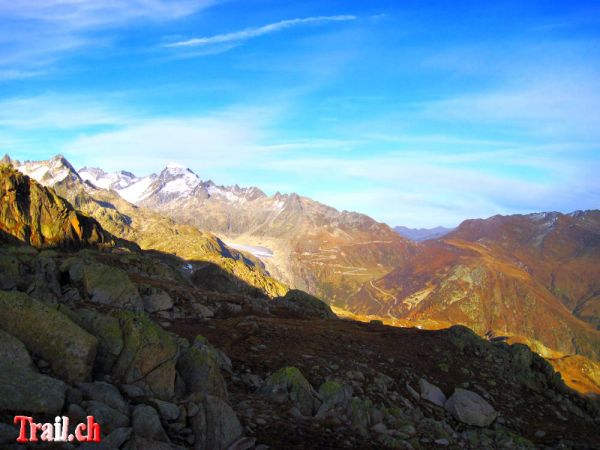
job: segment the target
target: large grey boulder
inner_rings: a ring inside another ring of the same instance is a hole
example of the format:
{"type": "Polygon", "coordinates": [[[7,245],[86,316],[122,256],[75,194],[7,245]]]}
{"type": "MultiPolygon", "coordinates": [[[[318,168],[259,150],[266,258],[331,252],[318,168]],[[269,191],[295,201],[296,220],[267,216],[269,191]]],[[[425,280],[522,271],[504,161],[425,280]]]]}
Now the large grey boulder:
{"type": "Polygon", "coordinates": [[[227,399],[227,391],[226,384],[220,372],[221,365],[219,352],[213,347],[207,344],[203,337],[197,337],[193,345],[181,352],[176,365],[177,370],[184,382],[189,393],[203,393],[212,395],[227,399]]]}
{"type": "Polygon", "coordinates": [[[38,373],[33,364],[24,344],[14,337],[5,332],[0,330],[0,410],[23,411],[21,412],[55,414],[59,413],[64,405],[67,386],[61,381],[38,373]]]}
{"type": "Polygon", "coordinates": [[[310,416],[317,411],[321,403],[316,392],[297,367],[284,367],[279,370],[268,377],[258,391],[259,395],[264,396],[276,402],[280,402],[291,401],[300,411],[304,416],[310,416]]]}
{"type": "Polygon", "coordinates": [[[144,310],[150,313],[169,310],[173,308],[174,304],[172,299],[167,292],[159,288],[152,287],[148,286],[144,286],[141,290],[142,291],[142,295],[144,310]]]}
{"type": "Polygon", "coordinates": [[[78,382],[90,379],[96,353],[97,342],[96,338],[88,333],[59,311],[36,300],[21,292],[8,292],[0,291],[0,327],[24,343],[28,350],[38,355],[48,362],[53,371],[62,378],[70,382],[78,382]]]}
{"type": "Polygon", "coordinates": [[[174,394],[176,372],[175,363],[178,352],[178,345],[174,338],[153,321],[144,313],[137,314],[125,311],[118,311],[114,315],[119,321],[123,336],[124,346],[113,368],[112,373],[121,383],[135,385],[147,391],[155,397],[167,400],[172,398],[174,394]]]}
{"type": "Polygon", "coordinates": [[[346,409],[352,398],[353,392],[353,388],[348,384],[331,380],[327,380],[319,388],[318,394],[322,402],[316,415],[317,418],[322,418],[329,412],[337,408],[346,409]]]}
{"type": "Polygon", "coordinates": [[[456,388],[453,394],[448,400],[445,405],[445,409],[451,413],[457,420],[466,424],[484,427],[489,426],[499,415],[492,405],[475,392],[460,388],[456,388]]]}
{"type": "Polygon", "coordinates": [[[171,442],[161,424],[160,418],[156,410],[151,406],[142,404],[134,407],[132,413],[132,426],[134,435],[153,440],[163,442],[171,442]]]}
{"type": "Polygon", "coordinates": [[[115,363],[123,349],[124,343],[120,324],[118,319],[110,315],[101,313],[92,309],[87,309],[83,308],[76,311],[70,316],[77,324],[98,339],[97,355],[95,363],[95,369],[101,373],[107,374],[111,372],[115,363]]]}
{"type": "Polygon", "coordinates": [[[421,398],[426,400],[443,408],[447,399],[445,395],[440,388],[428,382],[423,377],[419,381],[420,392],[421,398]]]}
{"type": "Polygon", "coordinates": [[[129,416],[101,402],[92,400],[88,402],[87,401],[83,403],[84,406],[88,415],[94,416],[96,422],[100,424],[104,434],[109,433],[119,428],[128,427],[130,424],[129,416]]]}
{"type": "Polygon", "coordinates": [[[110,306],[116,308],[138,312],[143,310],[143,304],[142,299],[136,287],[131,281],[127,273],[120,269],[94,261],[83,260],[80,258],[74,257],[67,260],[61,265],[60,270],[69,274],[69,277],[71,281],[81,286],[84,292],[92,302],[110,306]]]}
{"type": "Polygon", "coordinates": [[[129,415],[129,407],[119,391],[115,386],[105,382],[96,381],[92,383],[82,383],[77,386],[82,392],[86,399],[98,401],[103,403],[113,408],[126,415],[129,415]]]}
{"type": "Polygon", "coordinates": [[[242,436],[243,429],[235,413],[229,405],[219,397],[207,395],[204,399],[198,406],[198,411],[192,419],[192,427],[195,437],[194,450],[225,450],[242,436]]]}

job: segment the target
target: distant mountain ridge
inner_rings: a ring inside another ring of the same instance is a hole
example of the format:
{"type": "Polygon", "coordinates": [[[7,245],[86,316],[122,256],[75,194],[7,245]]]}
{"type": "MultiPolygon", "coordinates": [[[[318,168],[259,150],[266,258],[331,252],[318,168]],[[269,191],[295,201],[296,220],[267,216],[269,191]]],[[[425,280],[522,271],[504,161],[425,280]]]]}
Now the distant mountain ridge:
{"type": "Polygon", "coordinates": [[[343,306],[346,298],[363,284],[386,273],[410,251],[411,243],[393,231],[390,227],[362,214],[335,209],[294,193],[268,196],[257,187],[219,186],[209,180],[204,182],[190,169],[177,164],[169,164],[160,173],[144,177],[124,177],[121,172],[106,174],[103,170],[85,168],[80,171],[81,176],[93,184],[111,186],[124,198],[139,206],[159,212],[178,222],[215,233],[226,241],[245,248],[266,248],[271,257],[263,259],[269,272],[286,283],[343,306]]]}
{"type": "MultiPolygon", "coordinates": [[[[105,180],[108,175],[98,169],[85,169],[83,178],[63,156],[58,155],[48,161],[30,161],[20,162],[4,158],[16,168],[44,185],[52,188],[59,194],[71,202],[73,206],[95,218],[107,230],[118,237],[136,242],[142,249],[150,249],[173,254],[194,261],[190,270],[208,269],[207,262],[214,263],[231,275],[233,280],[240,279],[240,285],[246,284],[262,291],[269,296],[285,295],[289,288],[270,276],[261,261],[248,254],[244,254],[228,246],[216,236],[187,225],[178,224],[158,213],[145,208],[137,207],[124,199],[114,190],[100,188],[90,181],[90,173],[105,180]]],[[[118,172],[125,177],[112,177],[112,182],[118,186],[122,179],[138,179],[127,172],[118,172]]]]}
{"type": "Polygon", "coordinates": [[[583,354],[597,360],[600,356],[600,333],[597,329],[600,315],[600,211],[594,210],[569,214],[545,213],[527,215],[497,216],[486,219],[467,220],[443,238],[422,243],[413,256],[385,276],[366,285],[350,299],[348,309],[360,314],[389,317],[403,323],[419,323],[426,327],[444,327],[455,322],[469,326],[481,334],[489,330],[496,334],[513,336],[528,343],[539,352],[548,356],[555,350],[563,354],[583,354]]]}
{"type": "Polygon", "coordinates": [[[397,226],[393,229],[402,236],[413,241],[421,242],[422,241],[439,238],[451,232],[455,228],[448,228],[440,226],[432,228],[410,228],[403,226],[397,226]]]}

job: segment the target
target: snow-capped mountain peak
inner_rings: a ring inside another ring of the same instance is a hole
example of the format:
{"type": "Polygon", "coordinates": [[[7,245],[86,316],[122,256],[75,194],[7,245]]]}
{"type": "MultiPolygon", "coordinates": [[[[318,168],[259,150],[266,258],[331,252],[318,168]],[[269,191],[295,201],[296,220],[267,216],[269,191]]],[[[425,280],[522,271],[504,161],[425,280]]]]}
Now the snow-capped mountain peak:
{"type": "Polygon", "coordinates": [[[75,180],[80,178],[77,172],[69,162],[62,156],[62,155],[58,155],[48,160],[42,161],[26,161],[22,163],[18,161],[13,161],[13,165],[21,172],[29,176],[45,186],[50,186],[63,181],[68,178],[75,180]]]}
{"type": "Polygon", "coordinates": [[[79,174],[83,180],[87,181],[100,188],[116,190],[118,191],[124,189],[140,180],[140,179],[130,172],[125,171],[121,171],[110,173],[105,173],[102,169],[85,167],[79,170],[79,174]]]}

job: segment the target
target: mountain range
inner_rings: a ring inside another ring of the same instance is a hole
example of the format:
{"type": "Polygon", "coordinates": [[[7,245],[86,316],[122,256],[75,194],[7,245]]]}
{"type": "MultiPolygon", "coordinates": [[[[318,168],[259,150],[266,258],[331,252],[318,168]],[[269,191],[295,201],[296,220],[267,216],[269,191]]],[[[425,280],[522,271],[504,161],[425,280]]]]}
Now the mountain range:
{"type": "Polygon", "coordinates": [[[397,233],[406,238],[418,242],[439,238],[447,234],[453,230],[453,228],[448,228],[440,226],[432,228],[410,228],[403,226],[397,226],[393,228],[397,233]]]}
{"type": "Polygon", "coordinates": [[[338,210],[298,194],[276,194],[270,197],[257,187],[220,186],[211,181],[203,181],[190,169],[171,163],[158,174],[140,177],[126,171],[108,173],[96,168],[75,169],[60,155],[46,162],[11,162],[18,169],[64,196],[77,208],[93,217],[114,236],[134,241],[144,248],[174,254],[193,261],[195,270],[211,263],[224,267],[231,277],[272,296],[283,295],[290,287],[303,290],[325,300],[338,312],[367,320],[378,319],[390,324],[438,328],[459,324],[468,325],[481,335],[498,336],[527,344],[541,354],[556,361],[571,355],[581,355],[597,362],[600,358],[599,304],[600,256],[600,212],[596,210],[569,214],[549,213],[492,217],[488,219],[467,220],[442,236],[415,242],[425,234],[407,239],[388,226],[362,214],[338,210]]]}

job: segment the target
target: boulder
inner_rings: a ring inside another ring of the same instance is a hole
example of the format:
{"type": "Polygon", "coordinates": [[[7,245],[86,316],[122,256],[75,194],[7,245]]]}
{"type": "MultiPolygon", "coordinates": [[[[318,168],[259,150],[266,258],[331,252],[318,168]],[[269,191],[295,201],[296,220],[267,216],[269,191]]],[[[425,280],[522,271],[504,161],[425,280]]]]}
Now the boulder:
{"type": "Polygon", "coordinates": [[[443,408],[447,399],[445,395],[440,388],[428,382],[422,377],[419,381],[420,392],[421,398],[426,400],[443,408]]]}
{"type": "Polygon", "coordinates": [[[143,302],[136,287],[130,280],[126,272],[114,267],[98,263],[84,265],[83,270],[83,285],[86,292],[92,302],[111,306],[117,308],[139,312],[143,310],[143,302]]]}
{"type": "Polygon", "coordinates": [[[277,297],[273,299],[276,305],[284,307],[299,316],[304,317],[337,318],[329,306],[324,302],[318,298],[300,290],[292,289],[287,292],[284,296],[277,297]]]}
{"type": "Polygon", "coordinates": [[[34,369],[34,365],[28,352],[24,344],[13,336],[0,329],[0,365],[8,365],[14,368],[20,367],[18,368],[34,369]]]}
{"type": "Polygon", "coordinates": [[[24,344],[14,337],[0,330],[0,410],[24,411],[22,412],[55,414],[61,412],[65,399],[67,386],[61,381],[38,373],[33,364],[24,344]]]}
{"type": "Polygon", "coordinates": [[[148,402],[157,410],[162,418],[168,421],[174,421],[178,419],[180,415],[180,411],[179,407],[175,404],[161,400],[157,399],[150,399],[148,402]]]}
{"type": "Polygon", "coordinates": [[[207,343],[200,335],[195,341],[193,345],[183,351],[178,358],[176,367],[184,382],[188,393],[207,393],[227,400],[227,389],[226,384],[220,372],[219,352],[207,343]]]}
{"type": "Polygon", "coordinates": [[[128,416],[113,408],[101,402],[92,400],[88,402],[82,402],[88,415],[94,416],[96,422],[101,425],[101,429],[103,434],[111,433],[112,431],[123,427],[127,427],[131,424],[128,416]]]}
{"type": "Polygon", "coordinates": [[[267,378],[259,389],[258,393],[274,401],[279,402],[291,401],[300,411],[304,416],[311,416],[316,412],[320,405],[318,395],[297,367],[284,367],[271,375],[267,378]]]}
{"type": "Polygon", "coordinates": [[[0,290],[9,290],[16,289],[21,280],[19,268],[20,267],[18,259],[15,256],[3,253],[0,253],[0,290]]]}
{"type": "Polygon", "coordinates": [[[322,403],[316,415],[319,418],[324,417],[328,412],[337,408],[346,408],[352,398],[353,390],[351,386],[347,384],[343,384],[336,381],[330,380],[324,382],[319,388],[318,394],[322,403]]]}
{"type": "Polygon", "coordinates": [[[225,450],[242,436],[243,429],[235,413],[229,405],[220,398],[208,394],[198,406],[198,412],[192,417],[192,426],[195,438],[194,446],[194,450],[225,450]]]}
{"type": "Polygon", "coordinates": [[[155,397],[167,400],[173,397],[174,393],[176,372],[175,363],[178,352],[178,345],[174,338],[155,323],[144,313],[139,314],[123,311],[119,311],[114,314],[119,321],[123,336],[124,346],[113,368],[112,374],[123,384],[132,384],[146,390],[155,397]]]}
{"type": "Polygon", "coordinates": [[[111,373],[112,369],[124,346],[123,338],[119,320],[112,316],[90,309],[80,309],[70,316],[79,326],[80,326],[98,339],[97,354],[95,364],[95,369],[99,372],[105,374],[111,373]]]}
{"type": "Polygon", "coordinates": [[[105,437],[102,438],[102,443],[110,447],[119,449],[130,437],[132,432],[132,428],[123,427],[121,428],[117,428],[105,437]]]}
{"type": "Polygon", "coordinates": [[[142,294],[144,310],[150,313],[169,310],[173,308],[174,303],[171,297],[163,290],[158,288],[150,287],[144,287],[143,290],[143,296],[142,294]]]}
{"type": "Polygon", "coordinates": [[[82,392],[86,399],[98,401],[103,403],[113,408],[126,415],[129,415],[129,406],[122,396],[118,389],[114,386],[105,382],[96,381],[92,383],[82,383],[77,386],[82,392]]]}
{"type": "Polygon", "coordinates": [[[62,378],[70,382],[77,382],[84,381],[90,378],[96,352],[97,340],[59,311],[33,299],[21,292],[0,292],[0,327],[24,343],[28,350],[48,361],[53,371],[62,378]]]}
{"type": "Polygon", "coordinates": [[[161,423],[160,418],[156,410],[152,406],[142,404],[134,407],[132,413],[132,426],[134,435],[157,441],[169,443],[170,441],[161,423]]]}
{"type": "Polygon", "coordinates": [[[456,388],[453,394],[448,400],[445,405],[445,409],[451,413],[458,421],[471,425],[483,427],[489,426],[498,416],[498,412],[488,402],[475,392],[460,388],[456,388]]]}

